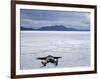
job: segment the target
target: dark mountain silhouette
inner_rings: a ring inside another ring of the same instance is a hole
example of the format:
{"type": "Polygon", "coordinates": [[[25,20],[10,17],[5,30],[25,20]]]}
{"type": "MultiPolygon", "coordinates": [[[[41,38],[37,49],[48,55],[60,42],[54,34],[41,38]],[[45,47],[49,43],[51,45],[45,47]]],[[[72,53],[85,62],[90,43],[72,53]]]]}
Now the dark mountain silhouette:
{"type": "Polygon", "coordinates": [[[38,29],[30,28],[26,28],[21,26],[21,30],[24,31],[24,30],[37,31],[90,31],[88,30],[82,30],[74,28],[65,27],[64,25],[55,25],[53,26],[47,26],[41,27],[38,29]]]}
{"type": "Polygon", "coordinates": [[[39,29],[37,30],[41,30],[54,31],[77,31],[77,29],[71,28],[66,27],[62,25],[57,25],[53,26],[50,26],[42,27],[39,29]]]}
{"type": "Polygon", "coordinates": [[[34,30],[36,29],[30,28],[22,27],[21,25],[21,29],[22,31],[27,30],[34,30]]]}

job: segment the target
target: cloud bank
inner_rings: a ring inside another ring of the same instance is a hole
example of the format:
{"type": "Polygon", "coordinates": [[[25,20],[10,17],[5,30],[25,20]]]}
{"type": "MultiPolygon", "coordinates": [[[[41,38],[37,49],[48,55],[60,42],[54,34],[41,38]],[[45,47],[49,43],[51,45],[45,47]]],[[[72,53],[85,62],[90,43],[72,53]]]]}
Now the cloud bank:
{"type": "Polygon", "coordinates": [[[20,9],[20,15],[21,23],[20,21],[21,26],[25,27],[29,27],[37,29],[38,28],[46,26],[59,25],[64,25],[64,26],[73,28],[73,27],[75,28],[84,30],[85,28],[85,30],[90,29],[90,13],[88,12],[77,12],[65,11],[61,11],[47,10],[42,10],[28,9],[20,9]]]}

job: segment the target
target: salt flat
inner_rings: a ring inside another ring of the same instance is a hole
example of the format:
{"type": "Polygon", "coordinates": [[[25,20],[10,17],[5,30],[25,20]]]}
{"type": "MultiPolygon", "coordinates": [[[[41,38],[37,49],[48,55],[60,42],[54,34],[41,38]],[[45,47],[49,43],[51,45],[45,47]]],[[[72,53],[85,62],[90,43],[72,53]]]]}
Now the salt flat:
{"type": "Polygon", "coordinates": [[[21,57],[20,55],[21,59],[21,69],[40,69],[40,68],[42,69],[47,68],[59,68],[76,67],[80,67],[89,66],[90,64],[90,32],[70,31],[21,31],[21,57]],[[56,67],[52,64],[47,64],[47,66],[43,68],[42,68],[41,67],[42,65],[40,61],[35,58],[42,57],[49,56],[47,55],[60,56],[63,58],[59,59],[59,63],[57,67],[56,67]]]}

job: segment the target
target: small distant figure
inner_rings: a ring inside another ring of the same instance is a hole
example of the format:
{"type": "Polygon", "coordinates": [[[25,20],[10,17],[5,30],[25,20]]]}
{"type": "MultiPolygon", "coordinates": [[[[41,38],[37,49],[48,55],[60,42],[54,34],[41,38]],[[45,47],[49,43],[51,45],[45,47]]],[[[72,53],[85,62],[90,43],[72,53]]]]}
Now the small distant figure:
{"type": "Polygon", "coordinates": [[[41,62],[43,66],[42,67],[46,66],[48,63],[51,63],[55,65],[56,67],[58,64],[58,59],[63,57],[55,57],[51,55],[49,55],[45,57],[36,58],[39,60],[43,60],[41,62]]]}

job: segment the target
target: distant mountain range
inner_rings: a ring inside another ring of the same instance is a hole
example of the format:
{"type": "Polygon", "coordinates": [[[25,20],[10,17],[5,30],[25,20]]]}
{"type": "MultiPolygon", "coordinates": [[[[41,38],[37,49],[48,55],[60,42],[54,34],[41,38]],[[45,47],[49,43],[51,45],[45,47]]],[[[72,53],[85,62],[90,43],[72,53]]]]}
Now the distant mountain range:
{"type": "Polygon", "coordinates": [[[29,28],[28,28],[21,26],[21,31],[90,31],[88,30],[84,30],[73,28],[66,27],[63,25],[56,25],[52,26],[48,26],[40,27],[39,29],[29,28]]]}

